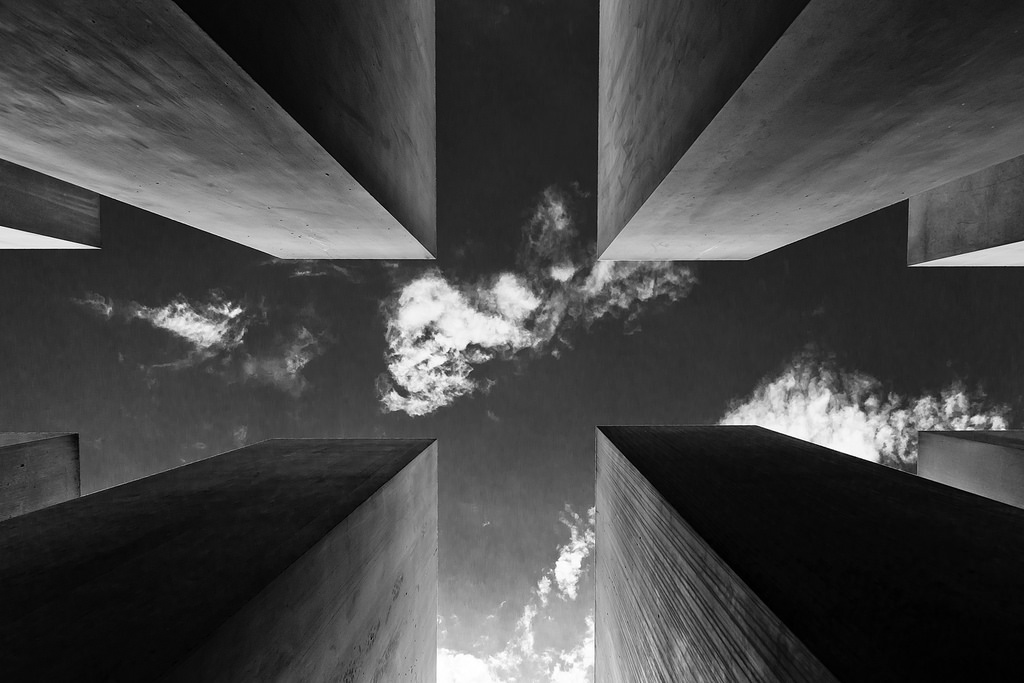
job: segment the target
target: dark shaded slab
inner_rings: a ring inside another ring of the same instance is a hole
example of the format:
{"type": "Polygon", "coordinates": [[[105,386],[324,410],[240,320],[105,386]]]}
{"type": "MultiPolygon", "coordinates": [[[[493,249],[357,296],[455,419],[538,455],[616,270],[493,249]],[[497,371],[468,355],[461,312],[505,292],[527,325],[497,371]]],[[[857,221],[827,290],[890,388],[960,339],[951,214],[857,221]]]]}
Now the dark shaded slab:
{"type": "MultiPolygon", "coordinates": [[[[430,251],[391,214],[373,195],[171,0],[9,0],[0,6],[0,158],[270,254],[286,258],[431,258],[430,251]]],[[[422,105],[412,92],[405,106],[433,112],[433,101],[422,105]]],[[[420,187],[405,187],[401,207],[419,194],[420,187]]],[[[391,64],[377,54],[362,57],[391,64]]],[[[397,133],[388,129],[384,136],[394,140],[397,133]]],[[[385,87],[376,81],[366,87],[385,87]]]]}
{"type": "Polygon", "coordinates": [[[436,140],[434,0],[305,0],[296,3],[277,0],[177,0],[177,4],[395,217],[432,253],[436,250],[436,140]]]}
{"type": "MultiPolygon", "coordinates": [[[[710,680],[797,680],[802,651],[767,628],[772,621],[758,611],[755,597],[837,681],[878,681],[1013,680],[1024,658],[1024,559],[1016,548],[1024,537],[1024,511],[756,427],[601,427],[598,434],[597,585],[598,681],[645,680],[634,673],[652,665],[675,674],[658,680],[677,680],[697,662],[710,680]],[[646,638],[632,625],[659,615],[669,632],[646,638]],[[686,603],[696,603],[714,618],[698,622],[673,610],[686,603]],[[624,583],[615,561],[635,564],[631,580],[624,583]],[[670,558],[689,558],[683,563],[665,560],[657,551],[660,543],[671,549],[670,558]],[[701,638],[718,638],[725,647],[700,648],[701,638]],[[674,646],[651,650],[658,636],[674,646]],[[749,634],[766,633],[770,639],[753,642],[749,634]],[[621,507],[616,515],[604,510],[610,502],[621,507]],[[651,594],[664,596],[664,602],[649,603],[651,594]]],[[[811,674],[804,680],[828,680],[824,674],[811,674]]]]}
{"type": "MultiPolygon", "coordinates": [[[[237,680],[273,680],[272,672],[314,671],[319,662],[353,662],[352,642],[363,638],[370,613],[349,614],[345,609],[359,603],[371,610],[391,601],[406,608],[429,604],[429,583],[436,566],[419,544],[437,542],[429,523],[436,506],[436,488],[431,488],[435,451],[427,440],[270,440],[0,523],[0,667],[11,680],[63,681],[156,680],[209,640],[222,643],[224,629],[250,629],[259,622],[272,631],[263,636],[269,648],[255,678],[230,670],[237,680]],[[381,569],[391,557],[404,563],[402,590],[421,588],[416,598],[393,596],[394,572],[379,574],[365,586],[374,595],[360,597],[328,590],[344,582],[324,569],[346,552],[369,559],[391,540],[407,544],[402,550],[383,548],[371,565],[381,569]],[[310,629],[325,628],[337,652],[324,652],[316,639],[297,649],[294,639],[272,639],[273,630],[298,621],[310,629]],[[367,522],[360,506],[376,497],[371,509],[384,512],[380,528],[367,522]],[[396,497],[394,491],[410,493],[416,481],[427,485],[415,498],[396,497]],[[338,621],[337,611],[353,617],[354,634],[338,621]],[[287,610],[279,612],[281,595],[289,596],[287,610]],[[400,531],[394,539],[380,536],[383,530],[400,531]],[[418,456],[428,463],[408,469],[418,456]],[[423,519],[409,520],[415,511],[425,512],[423,519]],[[334,595],[324,603],[319,590],[334,595]],[[412,481],[393,483],[408,473],[412,481]],[[342,523],[354,514],[358,515],[347,527],[342,523]],[[312,582],[300,587],[291,580],[312,582]],[[385,583],[383,597],[375,592],[385,583]]],[[[398,623],[436,630],[436,613],[432,604],[428,615],[398,615],[389,622],[393,630],[398,623]]],[[[405,642],[400,659],[394,651],[364,665],[390,671],[386,659],[408,666],[412,645],[405,642]]],[[[230,662],[247,643],[225,643],[222,657],[230,662]]],[[[197,680],[214,680],[226,671],[199,669],[197,680]]]]}
{"type": "Polygon", "coordinates": [[[97,248],[101,244],[99,195],[45,175],[0,159],[0,248],[97,248]]]}
{"type": "MultiPolygon", "coordinates": [[[[749,259],[1024,153],[1024,82],[1018,75],[1024,71],[1024,4],[1011,0],[976,3],[922,0],[887,0],[865,3],[854,0],[810,0],[755,67],[740,49],[728,54],[751,70],[687,148],[679,149],[677,137],[701,119],[666,116],[680,97],[698,99],[705,82],[731,84],[732,62],[717,60],[705,49],[690,49],[706,31],[724,45],[745,37],[740,27],[723,22],[694,23],[665,40],[660,24],[624,21],[607,25],[602,33],[602,108],[633,115],[614,137],[602,123],[600,144],[599,249],[604,259],[749,259]],[[657,73],[631,87],[612,81],[617,72],[607,54],[645,54],[657,73]],[[614,184],[633,173],[640,175],[621,187],[614,184]],[[634,215],[616,213],[643,203],[634,215]],[[642,98],[638,105],[630,98],[634,89],[642,98]]],[[[636,5],[667,8],[681,4],[637,0],[636,5]]]]}
{"type": "Polygon", "coordinates": [[[908,265],[937,266],[1024,266],[1024,157],[1018,157],[940,186],[910,198],[908,216],[908,265]]]}
{"type": "Polygon", "coordinates": [[[78,433],[27,432],[0,432],[0,521],[24,514],[81,496],[80,462],[78,433]]]}
{"type": "Polygon", "coordinates": [[[1024,509],[1024,431],[1000,432],[965,431],[959,432],[933,431],[920,431],[919,438],[917,473],[921,477],[1024,509]]]}

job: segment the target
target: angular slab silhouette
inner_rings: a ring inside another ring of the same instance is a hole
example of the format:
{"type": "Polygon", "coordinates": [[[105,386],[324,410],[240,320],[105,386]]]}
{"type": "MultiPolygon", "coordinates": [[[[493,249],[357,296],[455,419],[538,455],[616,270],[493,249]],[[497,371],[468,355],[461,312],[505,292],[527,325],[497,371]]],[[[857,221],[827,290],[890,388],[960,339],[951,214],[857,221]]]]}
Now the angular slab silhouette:
{"type": "Polygon", "coordinates": [[[78,434],[49,432],[0,432],[0,521],[24,514],[79,497],[81,493],[79,442],[78,434]]]}
{"type": "MultiPolygon", "coordinates": [[[[430,258],[434,245],[434,179],[433,2],[414,0],[334,3],[347,9],[319,16],[326,3],[280,3],[280,14],[255,14],[264,34],[275,32],[284,39],[276,44],[264,35],[249,42],[286,70],[285,76],[268,77],[248,55],[231,55],[171,0],[11,0],[0,8],[0,157],[43,173],[273,255],[286,258],[430,258]],[[315,61],[319,81],[303,73],[315,61]],[[245,72],[247,61],[266,85],[245,72]]],[[[249,2],[234,17],[245,28],[249,2]]],[[[229,3],[207,3],[230,9],[229,3]]]]}
{"type": "Polygon", "coordinates": [[[908,214],[908,265],[937,266],[1024,266],[1024,157],[1018,157],[946,184],[910,198],[908,214]]]}
{"type": "Polygon", "coordinates": [[[0,522],[0,663],[6,679],[21,681],[242,681],[269,680],[434,681],[436,663],[436,447],[429,440],[271,440],[0,522]]]}
{"type": "Polygon", "coordinates": [[[921,477],[1024,509],[1024,431],[919,431],[918,464],[917,474],[921,477]]]}
{"type": "Polygon", "coordinates": [[[756,427],[600,427],[597,436],[597,680],[602,683],[647,680],[868,681],[1013,680],[1024,649],[1024,562],[1015,543],[1024,533],[1023,510],[756,427]]]}
{"type": "Polygon", "coordinates": [[[99,247],[101,242],[100,225],[100,198],[97,194],[48,176],[0,159],[0,249],[86,249],[99,247]]]}
{"type": "Polygon", "coordinates": [[[619,0],[602,4],[599,135],[599,251],[604,259],[749,259],[1024,153],[1024,81],[1018,77],[1024,68],[1024,4],[1012,0],[972,3],[890,0],[868,3],[846,0],[784,1],[729,5],[713,2],[677,3],[654,0],[619,0]]]}

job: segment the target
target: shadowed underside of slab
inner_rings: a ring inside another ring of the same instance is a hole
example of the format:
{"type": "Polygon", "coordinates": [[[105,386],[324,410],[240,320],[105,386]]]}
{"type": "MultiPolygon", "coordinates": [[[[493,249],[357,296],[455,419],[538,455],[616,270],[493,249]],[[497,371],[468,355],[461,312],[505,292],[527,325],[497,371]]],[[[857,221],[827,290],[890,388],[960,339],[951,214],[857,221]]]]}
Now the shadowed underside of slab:
{"type": "Polygon", "coordinates": [[[1018,157],[946,184],[910,198],[908,217],[908,265],[935,266],[1024,266],[1024,157],[1018,157]]]}
{"type": "Polygon", "coordinates": [[[24,514],[79,497],[81,493],[79,446],[78,434],[71,433],[25,432],[2,432],[0,436],[0,521],[24,514]]]}
{"type": "MultiPolygon", "coordinates": [[[[853,0],[811,0],[694,142],[676,160],[666,176],[655,162],[642,167],[641,174],[657,187],[633,216],[614,217],[614,207],[636,205],[641,182],[628,192],[607,191],[599,200],[599,247],[604,259],[657,259],[710,260],[751,258],[1024,153],[1024,81],[1018,76],[1024,69],[1024,4],[1011,0],[976,3],[919,0],[864,3],[853,0]]],[[[659,127],[643,119],[631,132],[654,161],[676,153],[659,127]]],[[[616,33],[602,32],[602,55],[624,42],[653,40],[654,34],[620,26],[616,33]]],[[[632,169],[608,154],[601,137],[602,180],[632,169]]],[[[698,59],[698,78],[716,79],[715,70],[699,70],[703,55],[682,54],[677,73],[688,73],[684,65],[698,59]]],[[[683,85],[672,82],[647,96],[668,102],[683,85]]],[[[602,107],[626,106],[613,99],[603,98],[602,107]]]]}
{"type": "Polygon", "coordinates": [[[1024,646],[1024,562],[1017,548],[1024,532],[1024,511],[756,427],[601,427],[598,436],[597,641],[598,681],[647,680],[631,674],[655,665],[675,674],[650,680],[689,680],[678,672],[707,675],[706,680],[800,680],[790,667],[801,650],[775,644],[770,637],[739,637],[772,622],[754,609],[748,590],[833,677],[844,682],[974,680],[981,670],[989,680],[1014,680],[1024,646]],[[634,625],[662,623],[669,632],[649,637],[634,625]],[[697,607],[683,614],[672,611],[687,603],[697,607]],[[626,577],[615,561],[633,569],[626,577]]]}
{"type": "Polygon", "coordinates": [[[944,432],[920,431],[919,435],[918,466],[918,476],[1024,509],[1024,431],[1004,432],[944,432]]]}
{"type": "Polygon", "coordinates": [[[0,157],[40,172],[276,256],[287,258],[431,258],[430,252],[386,210],[370,193],[171,0],[131,2],[124,0],[11,0],[0,7],[0,157]]]}
{"type": "MultiPolygon", "coordinates": [[[[308,578],[323,576],[323,548],[338,541],[331,532],[422,453],[433,462],[430,440],[379,441],[283,440],[264,442],[0,523],[0,653],[0,669],[12,680],[154,680],[196,648],[280,576],[312,549],[315,557],[293,571],[308,578]]],[[[335,594],[335,602],[312,604],[306,591],[324,590],[324,585],[291,586],[295,613],[261,614],[266,623],[299,618],[308,627],[337,625],[316,612],[333,613],[353,604],[383,605],[375,595],[368,603],[349,603],[351,596],[335,594]]],[[[301,668],[310,650],[296,650],[286,640],[266,654],[275,658],[273,666],[301,668]]],[[[415,543],[430,542],[429,504],[424,519],[410,522],[421,533],[415,543]]],[[[354,539],[351,546],[369,558],[380,537],[354,539]]],[[[384,528],[393,528],[404,511],[389,504],[384,528]]],[[[383,549],[388,556],[374,565],[383,568],[388,558],[409,558],[397,550],[383,549]]],[[[429,464],[423,493],[429,502],[437,493],[429,487],[429,464]]],[[[424,577],[406,574],[404,586],[410,589],[424,577]]],[[[406,504],[420,510],[421,499],[407,499],[406,504]]],[[[405,606],[420,605],[427,598],[405,600],[405,606]]],[[[427,579],[433,565],[420,566],[427,579]]],[[[390,582],[384,593],[394,601],[390,582]]],[[[433,609],[428,620],[437,628],[433,609]]]]}
{"type": "Polygon", "coordinates": [[[0,249],[86,249],[99,247],[101,242],[100,225],[100,197],[94,193],[15,164],[0,159],[0,249]]]}

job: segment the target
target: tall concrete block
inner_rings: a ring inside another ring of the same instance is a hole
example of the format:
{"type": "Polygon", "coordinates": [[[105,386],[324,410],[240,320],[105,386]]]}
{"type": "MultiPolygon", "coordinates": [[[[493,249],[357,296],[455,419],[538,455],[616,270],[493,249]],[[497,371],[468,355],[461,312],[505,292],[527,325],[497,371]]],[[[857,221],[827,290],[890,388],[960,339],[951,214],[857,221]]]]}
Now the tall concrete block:
{"type": "Polygon", "coordinates": [[[817,0],[742,4],[661,2],[654,0],[623,0],[602,4],[600,81],[598,239],[602,259],[746,260],[1024,153],[1024,82],[1018,76],[1024,68],[1024,4],[1010,0],[977,3],[886,0],[864,4],[855,0],[817,0]]]}
{"type": "Polygon", "coordinates": [[[1024,656],[1024,561],[1015,547],[1024,532],[1024,511],[756,427],[600,427],[597,436],[597,682],[652,680],[751,681],[870,681],[1013,680],[1024,656]]]}
{"type": "Polygon", "coordinates": [[[1018,157],[940,186],[910,198],[908,216],[908,265],[935,266],[1024,266],[1024,157],[1018,157]]]}
{"type": "Polygon", "coordinates": [[[100,247],[100,199],[97,194],[0,159],[0,249],[85,249],[100,247]]]}
{"type": "Polygon", "coordinates": [[[208,3],[212,37],[171,0],[11,0],[0,7],[0,158],[282,258],[430,258],[434,244],[434,173],[433,0],[284,3],[273,13],[262,3],[208,3]],[[219,10],[229,12],[242,30],[259,32],[243,39],[224,36],[226,48],[215,43],[219,10]],[[231,54],[243,44],[266,56],[263,64],[251,54],[231,54]]]}
{"type": "Polygon", "coordinates": [[[79,497],[81,493],[79,446],[78,434],[71,433],[23,432],[0,432],[0,521],[21,515],[79,497]]]}
{"type": "Polygon", "coordinates": [[[920,431],[919,435],[918,462],[917,474],[921,477],[1024,509],[1024,431],[920,431]]]}
{"type": "Polygon", "coordinates": [[[285,680],[434,681],[436,673],[437,510],[436,445],[426,440],[273,440],[221,455],[0,523],[0,662],[6,681],[281,681],[285,680]]]}

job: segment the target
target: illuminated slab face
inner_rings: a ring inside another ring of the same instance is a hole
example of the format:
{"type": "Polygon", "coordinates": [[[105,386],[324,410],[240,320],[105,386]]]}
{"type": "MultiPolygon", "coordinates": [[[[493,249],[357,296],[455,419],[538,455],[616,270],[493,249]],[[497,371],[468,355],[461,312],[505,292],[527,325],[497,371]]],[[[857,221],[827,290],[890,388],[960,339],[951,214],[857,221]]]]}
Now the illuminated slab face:
{"type": "Polygon", "coordinates": [[[918,476],[1024,509],[1024,431],[1009,431],[919,432],[918,476]]]}
{"type": "Polygon", "coordinates": [[[437,513],[436,446],[424,440],[283,440],[264,442],[0,523],[0,665],[11,680],[241,681],[270,680],[434,681],[436,666],[437,513]]]}
{"type": "Polygon", "coordinates": [[[1018,157],[946,184],[910,198],[908,216],[908,265],[937,266],[1024,266],[1024,157],[1018,157]]]}
{"type": "MultiPolygon", "coordinates": [[[[290,37],[272,57],[283,61],[296,92],[265,75],[267,86],[245,71],[246,58],[236,59],[171,0],[148,0],[128,3],[117,0],[14,0],[0,4],[0,158],[270,254],[286,258],[430,258],[435,242],[434,197],[433,3],[416,1],[335,3],[348,9],[323,16],[318,35],[303,33],[316,15],[290,11],[286,17],[267,14],[263,32],[278,31],[290,37]],[[300,69],[312,60],[322,65],[317,77],[339,84],[325,91],[300,69]],[[352,20],[346,30],[364,39],[346,47],[338,30],[340,19],[352,20]],[[375,94],[349,101],[356,87],[375,94]],[[344,59],[329,59],[329,46],[346,53],[344,59]]],[[[325,6],[323,2],[294,5],[310,12],[325,6]]]]}
{"type": "Polygon", "coordinates": [[[0,249],[87,249],[99,247],[101,242],[100,223],[100,197],[94,193],[45,175],[0,159],[0,249]]]}
{"type": "Polygon", "coordinates": [[[1024,608],[1024,561],[1015,542],[1024,532],[1024,511],[756,427],[600,427],[597,436],[597,576],[596,671],[599,683],[654,680],[850,682],[972,680],[981,666],[993,680],[1014,679],[1024,645],[1019,611],[1024,608]]]}
{"type": "Polygon", "coordinates": [[[81,496],[79,445],[78,435],[71,433],[46,433],[42,432],[22,433],[0,433],[0,521],[28,513],[81,496]]]}
{"type": "Polygon", "coordinates": [[[1018,77],[1024,68],[1024,4],[1011,0],[975,4],[893,0],[865,3],[854,0],[812,0],[804,4],[756,3],[774,19],[763,23],[736,23],[711,4],[698,21],[689,21],[682,3],[622,0],[602,5],[599,148],[599,249],[603,258],[709,260],[752,258],[1024,153],[1024,81],[1018,77]]]}

